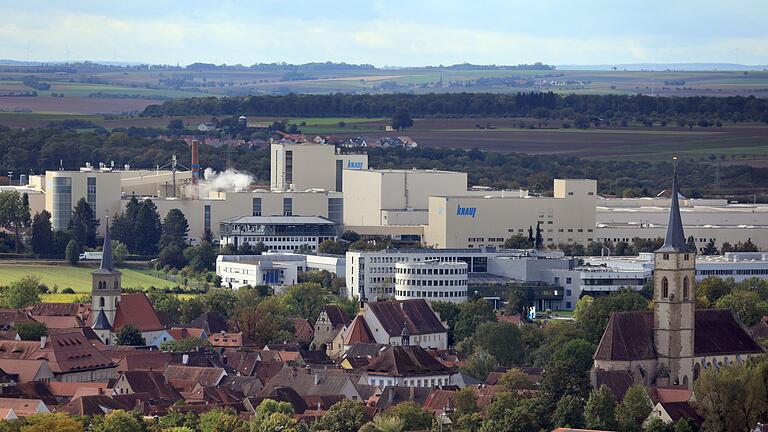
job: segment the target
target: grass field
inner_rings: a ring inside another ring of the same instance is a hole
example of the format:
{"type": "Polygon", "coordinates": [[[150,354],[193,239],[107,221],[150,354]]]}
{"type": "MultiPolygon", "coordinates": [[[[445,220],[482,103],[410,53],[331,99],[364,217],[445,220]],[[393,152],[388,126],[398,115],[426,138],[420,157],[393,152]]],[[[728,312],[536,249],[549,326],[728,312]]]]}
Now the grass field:
{"type": "MultiPolygon", "coordinates": [[[[89,293],[91,289],[91,272],[96,269],[92,267],[75,267],[37,264],[33,265],[26,265],[22,263],[4,264],[0,262],[0,285],[5,285],[29,275],[38,276],[45,285],[52,289],[57,285],[59,292],[65,288],[71,288],[77,293],[89,293]]],[[[137,288],[144,289],[154,286],[160,288],[171,288],[177,284],[149,275],[138,270],[130,269],[121,269],[123,286],[127,288],[137,288]]]]}
{"type": "MultiPolygon", "coordinates": [[[[56,294],[45,294],[41,296],[43,302],[50,303],[72,303],[76,301],[83,296],[84,293],[74,294],[64,294],[58,293],[56,294]]],[[[188,300],[199,295],[200,294],[176,294],[177,297],[182,300],[188,300]]]]}

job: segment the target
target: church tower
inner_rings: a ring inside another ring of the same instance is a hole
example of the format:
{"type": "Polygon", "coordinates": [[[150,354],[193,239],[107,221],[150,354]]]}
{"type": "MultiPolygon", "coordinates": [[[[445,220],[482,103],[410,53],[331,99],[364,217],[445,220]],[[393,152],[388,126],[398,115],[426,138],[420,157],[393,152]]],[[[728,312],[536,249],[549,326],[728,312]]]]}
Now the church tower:
{"type": "Polygon", "coordinates": [[[679,188],[676,169],[673,175],[672,193],[668,227],[663,246],[655,252],[653,313],[654,317],[654,342],[658,357],[658,367],[668,370],[670,384],[678,384],[693,388],[693,378],[695,310],[695,251],[689,250],[683,230],[678,198],[679,188]]]}
{"type": "Polygon", "coordinates": [[[105,325],[104,320],[111,326],[114,322],[118,304],[121,296],[121,272],[114,268],[108,221],[107,219],[103,248],[103,253],[101,261],[100,268],[92,273],[92,311],[91,313],[94,330],[97,323],[102,327],[105,325]],[[101,319],[102,313],[104,317],[101,319]]]}

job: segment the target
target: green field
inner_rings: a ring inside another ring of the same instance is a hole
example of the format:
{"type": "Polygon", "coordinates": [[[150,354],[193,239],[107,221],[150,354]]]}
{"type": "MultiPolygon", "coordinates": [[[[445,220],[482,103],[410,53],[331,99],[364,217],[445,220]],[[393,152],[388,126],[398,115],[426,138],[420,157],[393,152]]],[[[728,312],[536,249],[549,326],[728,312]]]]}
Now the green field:
{"type": "MultiPolygon", "coordinates": [[[[91,272],[96,269],[92,267],[72,267],[61,265],[28,265],[16,263],[12,264],[0,264],[0,285],[5,285],[29,275],[39,276],[43,284],[47,285],[50,290],[57,286],[60,293],[65,288],[71,288],[77,293],[89,293],[91,289],[91,272]]],[[[121,269],[123,287],[146,289],[152,286],[160,288],[170,288],[178,284],[155,277],[138,270],[130,269],[121,269]]]]}

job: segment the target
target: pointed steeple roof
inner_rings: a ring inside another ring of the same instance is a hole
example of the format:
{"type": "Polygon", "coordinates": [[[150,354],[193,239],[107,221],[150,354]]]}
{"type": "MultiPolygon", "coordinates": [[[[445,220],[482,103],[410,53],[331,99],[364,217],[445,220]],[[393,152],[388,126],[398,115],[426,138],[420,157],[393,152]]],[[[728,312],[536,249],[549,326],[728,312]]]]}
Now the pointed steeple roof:
{"type": "Polygon", "coordinates": [[[103,247],[103,251],[100,268],[101,269],[113,270],[113,264],[112,249],[109,232],[109,220],[107,217],[105,232],[104,242],[103,247]]]}
{"type": "Polygon", "coordinates": [[[98,314],[92,325],[92,329],[97,330],[112,330],[112,327],[109,322],[104,312],[103,308],[100,309],[98,314]]]}
{"type": "Polygon", "coordinates": [[[668,225],[664,243],[656,252],[690,252],[686,240],[683,229],[679,205],[679,187],[677,179],[676,165],[673,174],[672,191],[671,202],[668,225]]]}

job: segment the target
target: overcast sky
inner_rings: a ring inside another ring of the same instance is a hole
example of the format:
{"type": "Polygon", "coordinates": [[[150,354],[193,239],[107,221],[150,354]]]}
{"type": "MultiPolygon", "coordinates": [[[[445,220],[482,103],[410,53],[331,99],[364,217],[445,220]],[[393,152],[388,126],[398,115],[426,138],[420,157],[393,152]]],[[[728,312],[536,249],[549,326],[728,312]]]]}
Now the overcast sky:
{"type": "Polygon", "coordinates": [[[35,61],[66,60],[135,61],[166,64],[204,62],[250,65],[254,63],[284,61],[292,63],[327,61],[407,66],[463,63],[492,64],[514,64],[540,61],[551,64],[609,64],[651,62],[729,62],[747,64],[768,64],[768,0],[593,0],[571,1],[538,0],[514,1],[389,0],[385,1],[346,0],[204,1],[200,0],[50,1],[0,0],[0,58],[35,61]]]}

